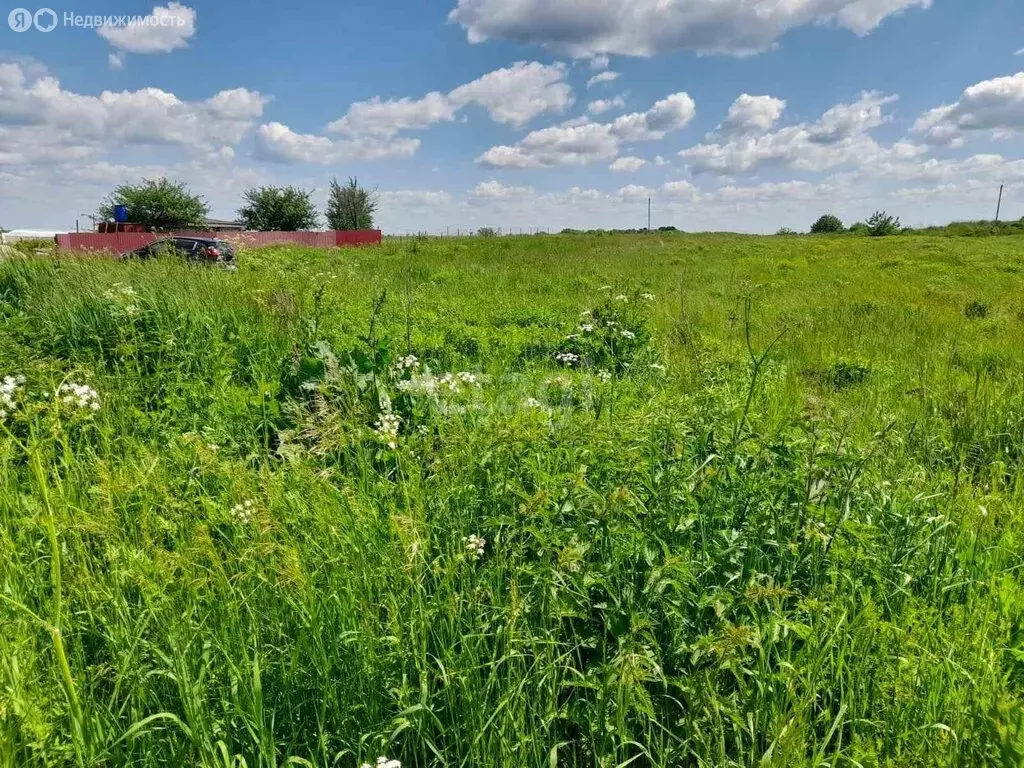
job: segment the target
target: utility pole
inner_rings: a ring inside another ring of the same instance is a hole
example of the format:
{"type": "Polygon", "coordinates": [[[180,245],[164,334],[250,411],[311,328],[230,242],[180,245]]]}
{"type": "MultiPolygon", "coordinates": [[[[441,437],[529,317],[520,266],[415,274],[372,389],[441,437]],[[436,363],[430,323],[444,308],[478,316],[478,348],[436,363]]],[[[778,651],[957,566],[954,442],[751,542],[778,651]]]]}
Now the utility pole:
{"type": "Polygon", "coordinates": [[[650,232],[651,230],[651,197],[648,197],[648,214],[647,231],[650,232]]]}
{"type": "Polygon", "coordinates": [[[1001,202],[1003,194],[1004,189],[1004,185],[1000,185],[999,196],[997,205],[997,209],[995,221],[998,223],[1000,219],[1001,207],[1001,202]]]}

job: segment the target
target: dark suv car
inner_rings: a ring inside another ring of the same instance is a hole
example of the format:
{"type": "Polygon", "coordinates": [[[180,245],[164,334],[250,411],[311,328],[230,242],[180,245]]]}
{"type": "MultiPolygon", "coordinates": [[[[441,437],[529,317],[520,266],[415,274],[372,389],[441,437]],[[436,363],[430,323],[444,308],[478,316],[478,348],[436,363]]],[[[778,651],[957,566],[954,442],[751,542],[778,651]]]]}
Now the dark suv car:
{"type": "Polygon", "coordinates": [[[122,254],[122,258],[150,258],[163,254],[178,254],[184,256],[187,260],[203,263],[213,263],[223,266],[232,265],[235,257],[234,248],[224,240],[190,237],[169,237],[160,239],[147,245],[126,253],[122,254]]]}

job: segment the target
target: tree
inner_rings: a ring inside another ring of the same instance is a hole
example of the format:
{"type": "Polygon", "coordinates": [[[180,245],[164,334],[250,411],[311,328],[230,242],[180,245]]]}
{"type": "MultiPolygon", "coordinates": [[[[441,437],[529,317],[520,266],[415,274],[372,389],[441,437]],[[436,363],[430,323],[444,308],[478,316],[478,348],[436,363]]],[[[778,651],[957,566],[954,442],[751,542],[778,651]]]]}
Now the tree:
{"type": "Polygon", "coordinates": [[[315,229],[318,223],[319,215],[311,199],[312,192],[291,186],[285,187],[264,186],[246,190],[242,196],[245,203],[237,212],[239,219],[247,229],[261,231],[294,231],[315,229]]]}
{"type": "Polygon", "coordinates": [[[820,217],[812,226],[810,230],[812,234],[839,233],[844,231],[844,226],[841,220],[837,217],[831,214],[827,214],[820,217]]]}
{"type": "Polygon", "coordinates": [[[329,226],[335,230],[366,230],[374,228],[373,216],[379,205],[376,191],[369,191],[359,186],[357,179],[352,177],[343,187],[335,178],[331,182],[326,212],[326,216],[329,226]]]}
{"type": "Polygon", "coordinates": [[[142,225],[151,231],[164,231],[202,228],[205,224],[209,211],[208,205],[202,197],[192,194],[184,183],[171,182],[164,177],[153,180],[145,179],[139,184],[125,184],[117,187],[103,202],[97,212],[98,217],[107,221],[113,220],[115,206],[122,205],[127,206],[129,219],[132,223],[142,225]]]}
{"type": "Polygon", "coordinates": [[[477,230],[477,236],[482,237],[488,238],[492,238],[497,236],[497,232],[494,228],[490,227],[482,227],[477,230]]]}
{"type": "Polygon", "coordinates": [[[792,236],[797,234],[792,228],[788,227],[782,227],[777,231],[776,236],[792,236]]]}
{"type": "Polygon", "coordinates": [[[884,211],[876,211],[866,222],[869,234],[874,237],[879,237],[893,235],[899,233],[901,226],[900,219],[889,215],[884,211]]]}

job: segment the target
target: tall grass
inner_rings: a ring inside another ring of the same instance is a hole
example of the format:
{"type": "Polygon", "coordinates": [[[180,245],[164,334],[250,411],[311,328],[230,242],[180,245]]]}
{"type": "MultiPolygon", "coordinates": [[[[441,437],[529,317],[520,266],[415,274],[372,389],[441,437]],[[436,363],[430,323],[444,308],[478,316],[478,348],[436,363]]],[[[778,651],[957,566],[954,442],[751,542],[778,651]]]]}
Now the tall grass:
{"type": "Polygon", "coordinates": [[[357,766],[385,754],[409,766],[570,766],[1019,765],[1024,759],[1024,587],[1021,568],[1024,429],[1024,301],[1019,295],[1020,240],[687,237],[458,240],[329,252],[277,247],[243,254],[234,274],[179,265],[40,260],[0,263],[0,377],[24,375],[0,429],[0,766],[357,766]],[[61,384],[88,385],[100,395],[98,411],[64,400],[61,384]]]}

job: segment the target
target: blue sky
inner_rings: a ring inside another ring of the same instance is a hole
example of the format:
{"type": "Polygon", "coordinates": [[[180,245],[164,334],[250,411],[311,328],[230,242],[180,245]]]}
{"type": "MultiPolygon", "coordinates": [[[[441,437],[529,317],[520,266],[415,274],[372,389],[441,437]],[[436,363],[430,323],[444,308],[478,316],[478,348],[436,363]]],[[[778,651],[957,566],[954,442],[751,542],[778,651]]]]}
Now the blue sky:
{"type": "Polygon", "coordinates": [[[482,0],[268,3],[208,0],[158,5],[122,0],[96,0],[79,6],[50,5],[59,22],[51,32],[12,29],[18,2],[0,12],[0,227],[66,229],[118,183],[162,175],[184,181],[208,199],[215,217],[232,217],[245,187],[266,184],[295,184],[315,189],[319,201],[331,177],[355,175],[381,192],[380,224],[388,231],[644,226],[648,196],[654,199],[654,225],[767,232],[786,226],[804,230],[818,213],[833,211],[850,222],[885,208],[913,225],[992,216],[1000,182],[1007,185],[1004,216],[1024,217],[1024,2],[1005,0],[482,0]]]}

